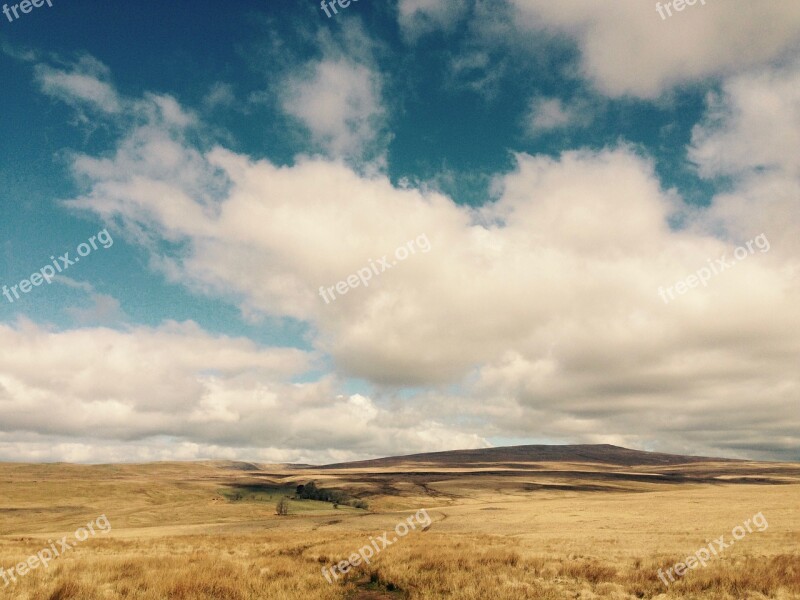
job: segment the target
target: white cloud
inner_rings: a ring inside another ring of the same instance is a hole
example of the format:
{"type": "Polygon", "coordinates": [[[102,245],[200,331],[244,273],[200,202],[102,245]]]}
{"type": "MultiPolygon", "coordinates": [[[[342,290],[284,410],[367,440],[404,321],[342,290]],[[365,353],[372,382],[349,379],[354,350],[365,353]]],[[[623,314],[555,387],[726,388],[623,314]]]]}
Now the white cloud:
{"type": "MultiPolygon", "coordinates": [[[[669,286],[733,248],[731,243],[700,232],[672,232],[666,222],[679,205],[675,196],[661,191],[651,164],[625,149],[612,151],[566,153],[559,160],[519,155],[517,170],[501,178],[499,201],[478,211],[458,206],[444,196],[394,188],[382,177],[360,177],[345,166],[311,159],[283,169],[217,149],[206,157],[211,167],[224,170],[231,182],[229,194],[212,213],[188,201],[181,223],[169,218],[155,201],[136,201],[137,212],[129,212],[128,196],[145,199],[133,160],[124,155],[116,157],[132,178],[114,197],[103,196],[100,206],[187,240],[188,254],[173,264],[182,277],[219,291],[234,290],[247,310],[297,317],[315,325],[317,347],[333,357],[341,373],[393,384],[467,383],[475,372],[478,388],[467,386],[461,411],[481,416],[486,424],[473,432],[524,435],[546,435],[595,441],[599,431],[637,443],[660,437],[665,430],[659,411],[680,406],[683,432],[671,432],[672,444],[706,444],[735,453],[736,432],[704,442],[694,432],[693,418],[706,427],[737,431],[750,417],[741,411],[757,388],[766,415],[772,418],[785,412],[798,383],[792,367],[800,335],[795,309],[798,294],[787,285],[783,265],[761,254],[666,307],[657,295],[658,286],[669,286]],[[327,306],[317,294],[319,285],[331,285],[420,232],[427,233],[433,249],[327,306]],[[770,347],[770,368],[756,358],[770,347]],[[642,425],[639,439],[628,436],[634,423],[642,425]]],[[[784,421],[750,440],[766,445],[784,421]]],[[[83,198],[78,203],[90,209],[98,200],[83,198]]],[[[430,418],[447,419],[437,406],[430,418]]]]}
{"type": "MultiPolygon", "coordinates": [[[[396,425],[399,417],[362,397],[339,397],[326,381],[297,389],[284,383],[255,385],[245,372],[199,377],[189,374],[167,389],[176,404],[188,407],[181,434],[204,432],[213,421],[215,434],[201,443],[222,445],[265,439],[230,427],[237,420],[263,426],[255,414],[274,414],[281,398],[335,398],[337,409],[314,407],[280,427],[296,436],[317,423],[327,447],[387,448],[372,435],[372,422],[392,418],[387,439],[424,445],[436,437],[459,442],[492,433],[643,442],[669,435],[672,450],[684,446],[738,451],[746,447],[797,447],[798,423],[792,412],[800,385],[796,369],[800,332],[797,248],[787,242],[797,229],[780,211],[797,204],[764,202],[775,186],[796,187],[795,159],[772,151],[759,140],[751,169],[730,195],[717,198],[711,210],[690,213],[688,230],[670,230],[669,217],[684,208],[674,193],[662,189],[651,162],[628,148],[567,152],[556,158],[518,154],[516,169],[497,178],[498,200],[478,210],[458,205],[444,195],[394,187],[385,176],[359,174],[341,162],[305,158],[283,168],[222,149],[202,153],[184,141],[179,118],[167,129],[156,126],[164,111],[152,111],[152,120],[130,130],[109,158],[77,156],[73,167],[89,188],[69,205],[118,220],[135,241],[170,240],[181,250],[153,257],[173,279],[238,303],[244,312],[293,317],[310,323],[314,346],[333,357],[338,373],[385,384],[461,384],[462,404],[427,393],[407,404],[434,398],[413,434],[396,425]],[[764,232],[774,246],[666,306],[657,296],[658,287],[672,285],[733,248],[740,236],[720,236],[713,224],[725,215],[727,232],[764,223],[764,230],[747,231],[747,239],[764,232]],[[433,248],[326,306],[318,294],[319,285],[329,286],[423,232],[433,248]],[[468,430],[448,427],[448,415],[472,415],[484,424],[468,430]],[[760,413],[746,411],[757,397],[760,413]]],[[[729,146],[748,143],[753,121],[765,105],[781,111],[781,118],[754,121],[773,128],[781,147],[793,138],[780,136],[780,127],[796,118],[791,97],[781,104],[769,90],[778,72],[725,85],[723,98],[695,136],[695,158],[706,173],[727,172],[746,157],[729,146]],[[748,101],[749,82],[762,86],[754,91],[766,104],[748,101]]],[[[124,431],[155,435],[134,419],[124,431]]],[[[157,372],[143,389],[172,380],[157,372]]],[[[25,390],[25,399],[43,398],[41,390],[25,390]]],[[[277,436],[283,447],[298,447],[290,438],[277,436]]],[[[104,410],[125,412],[124,405],[104,405],[104,410]]],[[[200,371],[217,363],[212,353],[200,371]]]]}
{"type": "Polygon", "coordinates": [[[358,20],[344,22],[337,36],[321,29],[315,40],[321,58],[302,63],[297,59],[289,61],[292,66],[279,77],[279,84],[272,91],[251,93],[251,102],[258,102],[275,97],[281,109],[289,116],[296,120],[309,135],[311,154],[319,154],[375,169],[384,165],[386,148],[389,138],[386,128],[387,111],[384,105],[384,79],[378,68],[375,58],[378,45],[361,26],[358,20]]]}
{"type": "Polygon", "coordinates": [[[54,333],[26,321],[14,326],[0,325],[0,344],[16,350],[0,357],[0,460],[128,461],[166,459],[229,458],[299,461],[332,461],[343,457],[336,448],[350,448],[346,458],[428,450],[486,446],[486,442],[476,435],[462,433],[428,418],[424,413],[413,414],[413,427],[399,427],[388,412],[366,396],[337,394],[332,379],[300,384],[288,381],[311,366],[313,357],[295,349],[260,348],[248,340],[210,335],[191,323],[167,323],[157,328],[135,328],[122,332],[97,327],[54,333]]]}
{"type": "MultiPolygon", "coordinates": [[[[781,267],[759,256],[666,307],[657,296],[657,288],[682,279],[732,247],[707,235],[671,232],[665,223],[675,200],[659,191],[651,166],[626,151],[568,154],[558,161],[520,155],[518,170],[504,178],[502,199],[477,215],[439,195],[397,190],[381,179],[363,180],[344,167],[311,160],[283,170],[217,150],[209,159],[233,180],[233,188],[217,216],[198,223],[202,238],[183,228],[193,250],[176,267],[189,279],[238,292],[246,309],[296,317],[315,324],[317,347],[332,355],[341,372],[385,383],[420,384],[462,380],[474,366],[480,368],[481,407],[489,397],[501,402],[507,393],[520,407],[519,427],[502,415],[492,420],[502,431],[541,432],[536,414],[562,415],[547,427],[551,435],[590,436],[589,431],[629,431],[615,421],[620,415],[656,413],[678,401],[700,403],[708,415],[734,405],[738,415],[715,421],[730,428],[747,416],[740,411],[757,388],[766,414],[776,416],[786,410],[797,381],[792,369],[800,335],[795,309],[798,294],[787,287],[781,267]],[[358,288],[328,306],[316,295],[319,285],[330,285],[423,230],[433,243],[431,252],[384,275],[367,289],[358,288]],[[520,379],[501,367],[511,356],[521,363],[520,379]],[[770,346],[771,368],[753,359],[770,346]],[[741,314],[771,316],[749,319],[745,329],[741,314]],[[709,338],[726,340],[708,350],[709,338]],[[748,381],[737,389],[724,381],[748,381]]],[[[701,415],[684,405],[687,420],[701,415]]],[[[663,427],[655,416],[649,434],[663,427]]],[[[676,433],[675,444],[690,438],[676,433]]]]}
{"type": "Polygon", "coordinates": [[[398,16],[401,29],[407,40],[414,41],[420,36],[438,29],[442,29],[448,31],[453,29],[458,22],[464,18],[469,8],[468,0],[449,0],[445,2],[438,0],[400,0],[398,4],[398,16]]]}
{"type": "Polygon", "coordinates": [[[84,56],[67,71],[57,69],[45,64],[40,64],[35,67],[36,78],[43,92],[48,95],[59,99],[74,106],[87,106],[105,113],[113,114],[118,113],[123,109],[123,103],[109,81],[109,71],[107,67],[92,57],[84,56]]]}
{"type": "Polygon", "coordinates": [[[56,275],[55,282],[85,292],[90,303],[77,306],[69,306],[64,309],[65,313],[72,318],[75,324],[79,326],[92,325],[111,325],[126,321],[128,317],[122,309],[119,301],[111,295],[98,293],[90,283],[76,280],[63,275],[56,275]]]}
{"type": "Polygon", "coordinates": [[[701,173],[706,176],[738,176],[758,170],[780,171],[795,175],[800,173],[800,64],[746,73],[728,80],[723,85],[721,94],[709,94],[709,110],[705,120],[694,128],[690,157],[699,165],[701,173]]]}
{"type": "Polygon", "coordinates": [[[463,87],[483,96],[487,100],[494,100],[499,94],[503,78],[507,76],[507,60],[496,56],[482,49],[473,49],[454,51],[448,63],[447,81],[448,85],[458,88],[463,87]]]}
{"type": "Polygon", "coordinates": [[[231,106],[235,102],[236,98],[231,85],[226,83],[216,82],[211,88],[203,100],[203,104],[206,110],[212,110],[220,106],[225,107],[231,106]]]}
{"type": "Polygon", "coordinates": [[[111,295],[93,293],[90,297],[91,304],[88,306],[73,306],[65,308],[65,312],[80,326],[90,324],[114,324],[126,318],[119,301],[111,295]]]}
{"type": "Polygon", "coordinates": [[[776,0],[766,3],[733,5],[718,1],[688,7],[665,20],[658,16],[655,3],[626,1],[600,3],[593,0],[509,0],[475,10],[470,26],[484,46],[515,44],[518,51],[529,52],[532,44],[537,48],[542,35],[550,33],[554,40],[565,35],[574,40],[581,52],[581,72],[603,93],[613,97],[628,95],[654,99],[676,85],[702,81],[712,77],[722,77],[774,61],[796,52],[800,43],[800,5],[794,0],[776,0]],[[506,7],[513,9],[507,16],[506,7]]]}
{"type": "Polygon", "coordinates": [[[532,99],[529,112],[525,119],[528,133],[534,135],[549,131],[577,126],[586,126],[591,121],[590,108],[587,103],[577,102],[568,105],[557,98],[536,97],[532,99]]]}
{"type": "Polygon", "coordinates": [[[309,130],[315,143],[337,158],[359,156],[377,140],[383,124],[384,112],[381,103],[381,86],[380,77],[368,67],[343,59],[320,61],[309,66],[304,74],[290,77],[283,87],[282,96],[284,110],[302,122],[309,130]]]}
{"type": "Polygon", "coordinates": [[[800,239],[797,234],[800,227],[800,140],[800,62],[791,65],[741,74],[725,82],[720,93],[709,95],[708,116],[694,128],[689,156],[697,164],[700,174],[708,178],[725,177],[730,181],[726,191],[716,195],[709,210],[696,219],[695,227],[704,231],[722,231],[732,240],[742,240],[762,232],[768,235],[772,245],[770,260],[780,261],[793,281],[800,271],[800,239]]]}

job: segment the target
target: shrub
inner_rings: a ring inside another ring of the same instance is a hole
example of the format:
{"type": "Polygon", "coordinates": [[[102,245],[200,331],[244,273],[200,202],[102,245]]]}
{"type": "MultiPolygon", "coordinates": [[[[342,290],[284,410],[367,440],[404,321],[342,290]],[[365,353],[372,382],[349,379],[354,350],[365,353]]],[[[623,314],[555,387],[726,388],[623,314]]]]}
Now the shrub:
{"type": "Polygon", "coordinates": [[[276,514],[280,516],[285,516],[289,514],[289,502],[287,498],[283,496],[276,505],[276,514]]]}

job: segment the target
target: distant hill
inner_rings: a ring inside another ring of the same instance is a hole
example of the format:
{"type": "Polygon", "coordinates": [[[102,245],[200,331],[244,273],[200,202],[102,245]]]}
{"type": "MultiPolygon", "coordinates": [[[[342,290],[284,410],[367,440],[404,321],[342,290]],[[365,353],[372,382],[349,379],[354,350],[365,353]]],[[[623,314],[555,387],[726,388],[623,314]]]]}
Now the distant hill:
{"type": "Polygon", "coordinates": [[[357,468],[378,468],[414,464],[422,464],[457,467],[486,465],[495,466],[504,463],[555,462],[576,463],[592,463],[621,466],[665,466],[703,462],[742,462],[731,459],[676,455],[635,450],[607,444],[595,445],[528,445],[425,453],[325,465],[317,468],[328,469],[357,468]]]}

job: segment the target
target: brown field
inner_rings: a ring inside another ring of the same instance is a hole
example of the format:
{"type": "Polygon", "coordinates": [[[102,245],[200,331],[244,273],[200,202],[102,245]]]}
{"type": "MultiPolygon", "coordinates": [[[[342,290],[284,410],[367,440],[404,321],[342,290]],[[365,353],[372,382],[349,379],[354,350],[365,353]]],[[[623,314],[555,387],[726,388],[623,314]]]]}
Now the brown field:
{"type": "Polygon", "coordinates": [[[0,599],[31,600],[160,599],[470,599],[718,598],[723,599],[800,598],[800,465],[693,459],[624,451],[609,446],[548,448],[532,447],[424,455],[325,467],[250,464],[218,462],[88,466],[0,464],[0,567],[8,570],[62,537],[105,514],[113,527],[109,533],[98,533],[52,561],[47,569],[40,566],[6,586],[0,578],[0,599]],[[330,585],[322,575],[322,568],[344,559],[423,507],[433,521],[425,531],[418,527],[330,585]],[[667,588],[657,576],[658,569],[666,569],[723,535],[730,542],[732,529],[760,512],[769,523],[765,531],[753,531],[667,588]],[[312,479],[321,488],[335,488],[370,504],[367,510],[312,500],[291,500],[289,516],[275,515],[276,500],[312,479]]]}

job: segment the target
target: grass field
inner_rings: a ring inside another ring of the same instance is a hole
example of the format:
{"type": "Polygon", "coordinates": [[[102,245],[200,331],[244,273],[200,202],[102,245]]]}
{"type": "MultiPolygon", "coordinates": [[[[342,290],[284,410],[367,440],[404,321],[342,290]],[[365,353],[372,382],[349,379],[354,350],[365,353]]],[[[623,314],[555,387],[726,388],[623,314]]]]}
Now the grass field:
{"type": "Polygon", "coordinates": [[[221,463],[167,463],[101,466],[0,464],[0,566],[7,571],[66,535],[73,541],[76,530],[105,514],[112,531],[94,533],[43,568],[39,566],[5,587],[0,578],[0,597],[26,600],[161,599],[234,599],[436,598],[475,599],[710,598],[727,599],[800,598],[800,465],[704,461],[668,464],[607,464],[596,461],[520,461],[518,456],[471,462],[459,456],[318,468],[221,463]],[[759,513],[769,526],[755,529],[666,587],[657,575],[721,536],[732,542],[732,529],[759,513]],[[275,516],[275,502],[310,480],[369,502],[367,510],[312,500],[291,500],[289,517],[275,516]],[[397,540],[329,584],[321,570],[346,559],[385,532],[397,540]],[[398,538],[393,529],[424,506],[431,524],[398,538]]]}

